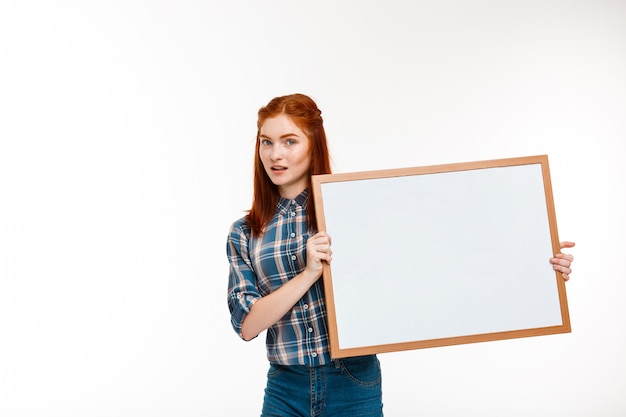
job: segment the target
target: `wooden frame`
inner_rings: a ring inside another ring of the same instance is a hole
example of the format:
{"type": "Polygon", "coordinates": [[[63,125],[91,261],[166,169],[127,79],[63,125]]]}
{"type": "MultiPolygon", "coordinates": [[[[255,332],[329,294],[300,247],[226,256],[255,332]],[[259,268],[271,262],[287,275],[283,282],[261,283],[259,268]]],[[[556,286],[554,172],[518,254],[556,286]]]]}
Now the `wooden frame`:
{"type": "Polygon", "coordinates": [[[547,155],[525,157],[399,169],[312,176],[313,194],[319,230],[326,230],[332,238],[333,262],[325,266],[323,278],[327,306],[331,353],[336,358],[395,351],[571,332],[564,281],[551,267],[549,259],[560,250],[547,155]]]}

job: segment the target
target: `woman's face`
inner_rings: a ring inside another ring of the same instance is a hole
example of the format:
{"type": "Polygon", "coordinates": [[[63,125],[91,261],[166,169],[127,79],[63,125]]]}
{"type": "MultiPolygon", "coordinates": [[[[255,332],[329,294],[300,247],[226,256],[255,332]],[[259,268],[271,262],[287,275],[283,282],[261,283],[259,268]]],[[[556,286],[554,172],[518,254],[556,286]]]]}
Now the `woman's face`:
{"type": "Polygon", "coordinates": [[[259,141],[259,155],[265,170],[270,179],[278,188],[280,195],[285,198],[294,198],[308,186],[309,178],[309,168],[311,163],[309,153],[309,139],[299,127],[293,123],[290,117],[283,113],[275,117],[266,119],[260,130],[259,141]]]}

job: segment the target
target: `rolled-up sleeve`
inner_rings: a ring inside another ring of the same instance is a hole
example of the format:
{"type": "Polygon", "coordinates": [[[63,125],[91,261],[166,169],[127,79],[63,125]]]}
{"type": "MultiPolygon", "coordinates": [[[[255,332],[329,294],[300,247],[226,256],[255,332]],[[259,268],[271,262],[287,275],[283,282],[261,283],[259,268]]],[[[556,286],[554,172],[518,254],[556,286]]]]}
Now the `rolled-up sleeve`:
{"type": "Polygon", "coordinates": [[[248,244],[250,233],[244,222],[240,221],[235,223],[231,226],[227,240],[226,250],[229,263],[228,304],[231,316],[231,324],[236,333],[243,339],[241,332],[241,328],[245,317],[249,312],[253,304],[261,297],[257,287],[257,280],[249,257],[248,244]]]}

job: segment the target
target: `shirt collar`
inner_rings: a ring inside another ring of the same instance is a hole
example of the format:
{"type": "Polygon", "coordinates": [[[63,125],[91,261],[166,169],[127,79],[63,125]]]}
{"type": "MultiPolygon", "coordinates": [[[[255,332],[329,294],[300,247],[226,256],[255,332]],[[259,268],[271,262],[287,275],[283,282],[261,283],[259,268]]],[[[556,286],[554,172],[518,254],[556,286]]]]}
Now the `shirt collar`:
{"type": "Polygon", "coordinates": [[[278,205],[279,211],[283,212],[287,210],[294,200],[295,204],[302,207],[305,207],[308,200],[309,193],[308,189],[306,189],[293,199],[289,199],[281,197],[279,198],[278,205]]]}

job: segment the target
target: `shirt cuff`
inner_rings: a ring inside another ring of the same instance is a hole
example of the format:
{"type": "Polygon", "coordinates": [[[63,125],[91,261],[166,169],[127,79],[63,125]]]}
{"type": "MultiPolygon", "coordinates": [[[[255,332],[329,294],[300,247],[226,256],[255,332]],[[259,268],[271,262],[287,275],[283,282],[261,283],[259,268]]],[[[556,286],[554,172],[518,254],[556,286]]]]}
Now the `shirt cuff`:
{"type": "Polygon", "coordinates": [[[239,293],[232,293],[229,300],[231,315],[231,324],[236,333],[243,339],[241,332],[241,328],[245,317],[249,313],[251,308],[258,299],[258,297],[238,292],[239,293]]]}

